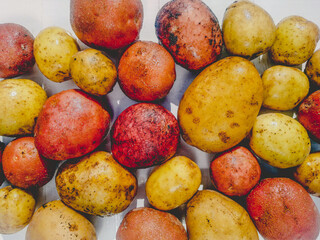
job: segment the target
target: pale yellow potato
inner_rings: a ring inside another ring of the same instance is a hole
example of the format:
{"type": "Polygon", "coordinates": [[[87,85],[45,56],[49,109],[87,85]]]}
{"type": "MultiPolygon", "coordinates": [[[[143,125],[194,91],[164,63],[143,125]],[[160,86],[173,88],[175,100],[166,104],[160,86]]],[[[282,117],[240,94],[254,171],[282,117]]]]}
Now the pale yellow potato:
{"type": "Polygon", "coordinates": [[[242,240],[259,240],[258,233],[249,215],[243,207],[231,199],[213,190],[202,190],[197,192],[195,196],[188,202],[186,214],[186,223],[189,239],[190,240],[205,240],[212,239],[235,240],[233,239],[242,240]]]}
{"type": "Polygon", "coordinates": [[[71,78],[70,73],[70,61],[73,55],[79,51],[79,47],[77,43],[73,37],[64,29],[59,27],[48,27],[39,32],[39,34],[35,37],[34,44],[34,54],[35,60],[39,69],[44,76],[50,80],[56,82],[62,82],[71,78]]]}
{"type": "Polygon", "coordinates": [[[28,226],[26,231],[25,240],[84,240],[82,239],[91,240],[97,240],[95,229],[91,222],[79,213],[68,207],[60,200],[55,200],[45,204],[36,210],[28,226]]]}
{"type": "Polygon", "coordinates": [[[271,47],[275,39],[275,35],[276,27],[272,18],[269,13],[259,6],[250,1],[234,1],[226,10],[224,14],[222,25],[224,43],[227,50],[230,54],[244,57],[250,59],[252,59],[268,51],[271,47]]]}
{"type": "Polygon", "coordinates": [[[275,63],[287,65],[298,65],[303,63],[307,61],[312,55],[315,49],[320,36],[320,31],[318,26],[314,23],[300,16],[289,16],[280,21],[277,25],[276,34],[276,39],[270,50],[270,57],[275,63]]]}
{"type": "Polygon", "coordinates": [[[308,76],[309,80],[316,84],[319,88],[320,86],[320,49],[318,49],[318,50],[314,52],[310,59],[308,61],[306,65],[305,72],[306,75],[308,76]]]}
{"type": "Polygon", "coordinates": [[[240,57],[227,57],[211,65],[205,69],[194,79],[185,92],[180,102],[178,110],[178,119],[181,127],[183,139],[189,144],[207,152],[220,152],[228,149],[234,146],[244,139],[250,131],[259,112],[263,98],[263,90],[262,81],[259,73],[253,64],[249,61],[240,57]]]}
{"type": "Polygon", "coordinates": [[[307,95],[309,91],[309,80],[307,76],[300,70],[296,68],[286,66],[279,65],[268,68],[263,74],[262,78],[264,90],[264,95],[263,106],[270,109],[286,111],[295,108],[307,95]]]}
{"type": "Polygon", "coordinates": [[[188,201],[197,191],[201,183],[201,171],[197,164],[190,159],[184,156],[176,156],[161,165],[152,172],[149,177],[146,183],[146,195],[148,199],[150,204],[157,209],[166,211],[171,210],[178,207],[188,201]]]}
{"type": "Polygon", "coordinates": [[[272,166],[280,168],[288,168],[298,166],[306,159],[310,152],[311,148],[310,139],[306,130],[297,120],[281,113],[267,113],[258,116],[252,130],[252,132],[249,143],[252,150],[260,157],[272,166]]]}
{"type": "Polygon", "coordinates": [[[13,188],[10,186],[0,189],[0,234],[12,234],[17,232],[23,229],[30,221],[35,209],[36,202],[33,196],[25,191],[18,188],[13,188]]]}
{"type": "Polygon", "coordinates": [[[19,136],[28,134],[32,133],[38,116],[47,98],[47,95],[43,88],[35,82],[31,80],[27,79],[7,79],[0,82],[0,128],[0,135],[7,136],[19,136]]]}
{"type": "Polygon", "coordinates": [[[72,58],[70,62],[70,70],[71,76],[76,85],[80,88],[86,92],[99,96],[104,95],[111,91],[116,82],[117,74],[117,70],[113,62],[99,50],[89,48],[79,52],[75,54],[72,58]]]}

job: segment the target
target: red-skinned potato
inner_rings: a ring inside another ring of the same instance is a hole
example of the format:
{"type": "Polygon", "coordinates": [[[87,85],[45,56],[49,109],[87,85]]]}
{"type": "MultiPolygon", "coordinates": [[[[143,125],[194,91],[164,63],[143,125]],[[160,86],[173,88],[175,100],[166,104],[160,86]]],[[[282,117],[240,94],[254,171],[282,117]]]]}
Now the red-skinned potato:
{"type": "Polygon", "coordinates": [[[38,117],[34,132],[35,140],[35,144],[40,154],[47,158],[55,160],[65,160],[82,156],[92,151],[101,144],[108,130],[110,122],[110,115],[97,100],[80,90],[71,89],[63,91],[52,96],[46,101],[38,117]]]}

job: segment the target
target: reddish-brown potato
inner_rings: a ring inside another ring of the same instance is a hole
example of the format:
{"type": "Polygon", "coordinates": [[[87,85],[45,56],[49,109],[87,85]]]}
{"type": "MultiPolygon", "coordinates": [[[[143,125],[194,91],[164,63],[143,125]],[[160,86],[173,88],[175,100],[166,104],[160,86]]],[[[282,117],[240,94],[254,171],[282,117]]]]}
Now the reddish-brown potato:
{"type": "Polygon", "coordinates": [[[157,15],[155,23],[157,37],[165,48],[172,54],[176,62],[185,68],[192,70],[197,70],[201,69],[217,60],[221,53],[223,43],[221,30],[217,18],[207,5],[206,5],[200,0],[171,0],[161,8],[157,15]]]}
{"type": "Polygon", "coordinates": [[[242,196],[248,194],[251,189],[259,182],[261,174],[261,169],[259,164],[257,160],[249,150],[244,147],[240,146],[226,152],[219,156],[211,162],[210,167],[210,174],[211,180],[215,187],[220,191],[225,194],[229,196],[242,196]]]}
{"type": "Polygon", "coordinates": [[[318,210],[311,197],[303,187],[294,181],[288,178],[269,178],[261,181],[250,193],[247,198],[247,209],[257,228],[261,235],[266,239],[274,240],[301,239],[315,240],[319,234],[320,218],[318,210]]]}
{"type": "Polygon", "coordinates": [[[138,41],[128,48],[121,58],[118,68],[119,83],[124,93],[133,100],[140,101],[152,101],[163,98],[168,94],[174,83],[176,76],[175,67],[175,63],[172,57],[166,49],[158,44],[150,41],[138,41]]]}
{"type": "Polygon", "coordinates": [[[169,213],[160,211],[151,208],[143,207],[134,209],[127,213],[117,231],[116,240],[161,240],[165,239],[176,240],[187,240],[187,234],[181,222],[173,215],[169,213]]]}
{"type": "Polygon", "coordinates": [[[103,108],[99,102],[87,94],[80,90],[71,89],[63,91],[52,96],[46,101],[41,112],[40,113],[34,130],[35,144],[40,154],[50,159],[57,160],[65,160],[70,158],[74,158],[82,156],[92,151],[101,144],[109,127],[110,121],[110,114],[103,108]]]}
{"type": "Polygon", "coordinates": [[[143,20],[143,6],[141,0],[70,0],[70,20],[72,29],[80,40],[87,45],[94,48],[113,49],[123,48],[138,39],[143,20]]]}
{"type": "Polygon", "coordinates": [[[33,52],[33,47],[34,37],[25,27],[18,24],[12,23],[4,23],[0,25],[0,53],[1,51],[0,59],[0,78],[6,78],[21,75],[31,70],[35,63],[33,52]]]}
{"type": "Polygon", "coordinates": [[[175,154],[179,141],[179,126],[177,121],[173,114],[163,107],[159,105],[151,103],[138,103],[127,108],[119,115],[114,124],[111,131],[111,144],[112,154],[119,163],[127,167],[134,168],[144,168],[163,163],[175,154]]]}

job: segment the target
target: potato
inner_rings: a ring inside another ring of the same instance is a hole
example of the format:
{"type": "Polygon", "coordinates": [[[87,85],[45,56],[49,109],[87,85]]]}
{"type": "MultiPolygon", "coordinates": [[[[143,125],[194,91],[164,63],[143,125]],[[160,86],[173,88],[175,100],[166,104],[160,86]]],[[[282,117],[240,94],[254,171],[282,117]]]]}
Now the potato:
{"type": "Polygon", "coordinates": [[[145,168],[160,164],[171,158],[176,152],[179,143],[180,131],[178,123],[174,115],[166,109],[160,105],[149,103],[139,103],[130,106],[121,113],[113,124],[111,132],[111,144],[112,154],[118,162],[126,167],[133,168],[145,168]]]}
{"type": "Polygon", "coordinates": [[[117,231],[116,240],[161,240],[165,239],[176,240],[187,240],[187,234],[181,222],[173,215],[169,213],[160,211],[151,208],[143,207],[134,209],[127,213],[123,219],[117,231]]]}
{"type": "Polygon", "coordinates": [[[251,62],[241,57],[227,57],[211,65],[201,72],[193,81],[185,92],[180,102],[178,110],[178,119],[182,132],[182,137],[187,143],[207,152],[222,152],[234,146],[246,137],[253,125],[262,103],[263,97],[263,92],[262,81],[258,72],[251,62]]]}
{"type": "Polygon", "coordinates": [[[61,200],[66,204],[76,210],[93,215],[105,216],[122,212],[129,206],[136,194],[137,190],[137,182],[136,178],[113,159],[112,155],[103,151],[93,152],[93,153],[73,162],[68,161],[59,167],[56,177],[56,187],[61,200]]]}
{"type": "Polygon", "coordinates": [[[308,61],[305,68],[305,73],[308,77],[310,81],[320,87],[320,49],[318,49],[318,50],[314,52],[310,59],[308,61]]]}
{"type": "Polygon", "coordinates": [[[117,70],[113,62],[106,56],[100,51],[95,49],[87,49],[78,52],[71,58],[70,65],[70,73],[73,80],[79,88],[83,90],[88,93],[100,96],[105,95],[111,91],[116,82],[117,74],[117,70]]]}
{"type": "Polygon", "coordinates": [[[152,172],[148,178],[145,189],[148,200],[151,205],[157,209],[166,211],[174,209],[187,202],[197,191],[201,183],[201,171],[197,164],[190,159],[184,156],[176,156],[161,165],[152,172]]]}
{"type": "Polygon", "coordinates": [[[122,56],[120,60],[118,68],[119,76],[119,83],[124,93],[133,100],[140,101],[152,101],[161,99],[167,95],[172,87],[176,78],[175,63],[171,55],[167,52],[165,48],[158,44],[150,41],[139,41],[130,46],[122,56]]]}
{"type": "Polygon", "coordinates": [[[3,151],[5,147],[5,144],[2,142],[0,142],[0,187],[5,180],[5,177],[3,172],[2,163],[2,159],[3,151]]]}
{"type": "Polygon", "coordinates": [[[296,68],[279,65],[268,68],[263,74],[262,78],[264,90],[264,95],[263,106],[270,109],[286,111],[295,108],[307,95],[309,91],[309,80],[307,76],[300,70],[296,68]]]}
{"type": "Polygon", "coordinates": [[[275,240],[296,239],[301,239],[316,240],[319,233],[320,219],[318,210],[311,197],[303,187],[289,178],[268,178],[262,180],[257,187],[252,190],[246,199],[247,209],[259,232],[265,239],[275,240]]]}
{"type": "Polygon", "coordinates": [[[82,239],[91,240],[97,240],[95,229],[91,222],[79,213],[68,207],[59,200],[55,200],[45,204],[38,208],[33,217],[27,229],[25,239],[26,240],[84,240],[82,239]]]}
{"type": "Polygon", "coordinates": [[[257,231],[246,210],[236,202],[225,196],[213,190],[200,190],[188,203],[186,213],[186,223],[189,239],[190,240],[222,239],[226,240],[243,239],[257,240],[259,239],[257,231]]]}
{"type": "Polygon", "coordinates": [[[18,188],[14,188],[10,186],[0,189],[0,234],[12,234],[17,232],[23,229],[30,221],[35,209],[36,202],[33,196],[25,191],[18,188]]]}
{"type": "Polygon", "coordinates": [[[82,156],[92,151],[101,144],[109,128],[110,120],[110,115],[97,100],[80,90],[68,89],[53,95],[46,101],[39,115],[34,131],[35,145],[39,153],[40,154],[47,158],[55,160],[65,160],[70,158],[74,158],[82,156]]]}
{"type": "Polygon", "coordinates": [[[271,47],[275,39],[276,27],[272,18],[269,13],[259,6],[252,2],[244,0],[246,1],[234,1],[225,11],[223,19],[222,28],[224,44],[229,54],[241,56],[245,58],[252,59],[267,52],[271,47]]]}
{"type": "Polygon", "coordinates": [[[0,135],[7,136],[18,136],[30,134],[33,132],[34,127],[37,118],[47,98],[46,92],[35,82],[31,80],[27,79],[7,79],[0,82],[0,113],[0,135]]]}
{"type": "Polygon", "coordinates": [[[73,37],[64,29],[59,27],[47,27],[39,32],[34,41],[34,54],[35,60],[39,69],[44,76],[50,80],[56,82],[62,82],[71,78],[69,64],[71,59],[73,55],[79,51],[79,47],[77,43],[73,37]]]}
{"type": "Polygon", "coordinates": [[[314,23],[300,16],[288,16],[280,21],[277,25],[276,34],[276,39],[270,50],[269,54],[271,58],[274,62],[278,64],[291,65],[298,65],[303,63],[307,61],[312,55],[315,49],[320,36],[320,31],[318,26],[314,23]]]}
{"type": "Polygon", "coordinates": [[[127,46],[139,38],[139,34],[142,26],[143,18],[143,6],[141,0],[107,0],[103,1],[89,0],[70,0],[70,21],[72,29],[80,40],[87,45],[94,48],[113,49],[118,49],[127,46]]]}
{"type": "Polygon", "coordinates": [[[189,70],[199,70],[216,61],[221,54],[223,42],[222,35],[218,20],[214,14],[207,5],[200,0],[171,0],[162,7],[157,14],[155,23],[156,33],[157,36],[162,45],[169,51],[177,63],[189,70]]]}
{"type": "Polygon", "coordinates": [[[7,78],[16,76],[21,75],[29,71],[34,67],[35,61],[33,53],[33,49],[34,37],[30,31],[23,26],[18,24],[12,23],[2,23],[0,26],[0,53],[1,51],[0,60],[0,78],[7,78]]]}

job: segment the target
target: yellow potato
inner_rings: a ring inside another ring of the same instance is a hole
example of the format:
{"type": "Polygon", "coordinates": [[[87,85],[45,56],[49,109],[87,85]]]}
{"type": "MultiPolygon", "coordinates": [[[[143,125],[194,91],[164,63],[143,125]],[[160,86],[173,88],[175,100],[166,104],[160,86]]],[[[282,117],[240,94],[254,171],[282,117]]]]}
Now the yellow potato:
{"type": "Polygon", "coordinates": [[[241,57],[227,57],[211,65],[202,71],[193,81],[185,92],[179,105],[178,112],[178,118],[182,131],[182,136],[187,143],[207,152],[221,152],[234,146],[244,139],[251,129],[261,106],[263,98],[263,92],[262,81],[257,70],[251,62],[241,57]]]}
{"type": "Polygon", "coordinates": [[[93,49],[86,49],[75,54],[72,58],[70,62],[70,69],[71,77],[78,87],[87,92],[96,95],[104,95],[111,91],[113,87],[116,82],[117,74],[117,70],[113,62],[100,51],[93,49]]]}
{"type": "Polygon", "coordinates": [[[45,77],[52,81],[57,82],[62,82],[66,80],[70,79],[70,70],[69,66],[72,56],[79,51],[79,47],[77,43],[73,37],[64,29],[59,27],[49,27],[44,29],[35,37],[34,44],[34,54],[35,60],[39,69],[45,77]]]}
{"type": "Polygon", "coordinates": [[[314,52],[312,56],[308,61],[306,65],[305,72],[306,75],[308,76],[309,80],[316,84],[319,88],[320,86],[320,49],[318,49],[318,50],[314,52]]]}
{"type": "Polygon", "coordinates": [[[168,161],[161,165],[152,172],[148,179],[146,183],[146,195],[148,199],[150,204],[157,209],[166,211],[171,210],[183,204],[189,200],[197,191],[201,183],[201,171],[197,164],[190,159],[186,157],[182,156],[176,156],[168,161]]]}
{"type": "Polygon", "coordinates": [[[306,130],[297,120],[281,113],[267,113],[258,116],[252,130],[251,138],[249,143],[252,150],[260,157],[266,161],[272,166],[280,168],[288,168],[300,165],[310,153],[311,147],[310,139],[306,130]]]}
{"type": "Polygon", "coordinates": [[[0,135],[7,136],[16,136],[30,134],[33,132],[34,126],[41,109],[47,98],[46,92],[35,82],[31,80],[27,79],[7,79],[0,82],[0,128],[0,135]]]}
{"type": "Polygon", "coordinates": [[[309,91],[309,80],[307,76],[300,70],[296,68],[279,65],[268,68],[263,74],[262,78],[264,90],[264,95],[263,106],[270,109],[286,111],[295,108],[307,95],[309,91]]]}
{"type": "Polygon", "coordinates": [[[249,215],[243,207],[236,202],[225,196],[213,190],[201,190],[187,203],[186,222],[189,240],[200,240],[215,239],[232,240],[236,239],[241,240],[257,240],[259,239],[257,231],[249,215]]]}

